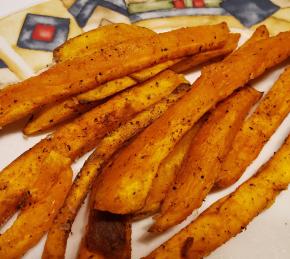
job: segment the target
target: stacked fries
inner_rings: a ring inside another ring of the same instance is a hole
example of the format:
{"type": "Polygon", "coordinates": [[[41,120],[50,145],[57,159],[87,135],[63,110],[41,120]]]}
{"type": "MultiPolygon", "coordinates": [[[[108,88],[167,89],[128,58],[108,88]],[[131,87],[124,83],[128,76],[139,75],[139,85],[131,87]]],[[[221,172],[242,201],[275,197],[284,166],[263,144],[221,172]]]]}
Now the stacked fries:
{"type": "MultiPolygon", "coordinates": [[[[240,34],[230,33],[226,23],[216,25],[185,28],[158,34],[148,29],[132,25],[120,24],[105,26],[71,39],[54,51],[55,65],[39,75],[8,87],[0,92],[0,126],[4,127],[26,116],[31,116],[23,131],[27,136],[49,130],[53,132],[2,170],[0,177],[0,224],[2,225],[20,209],[20,213],[12,226],[0,236],[0,258],[20,258],[48,232],[42,258],[65,258],[67,241],[72,225],[79,210],[86,197],[90,192],[89,219],[79,250],[78,258],[116,258],[125,259],[131,257],[131,221],[155,214],[154,223],[147,231],[162,232],[180,223],[201,206],[204,199],[213,189],[226,187],[236,182],[250,163],[257,157],[263,147],[290,111],[290,68],[286,69],[265,97],[248,83],[263,74],[272,67],[288,59],[290,55],[290,31],[270,37],[266,27],[261,25],[248,41],[237,49],[240,34]],[[94,149],[73,182],[71,164],[85,153],[94,149]],[[201,75],[191,86],[183,74],[202,64],[201,75]],[[259,101],[257,108],[249,115],[253,107],[259,101]]],[[[260,212],[271,205],[275,197],[290,184],[290,136],[285,143],[269,162],[256,174],[231,194],[216,202],[185,228],[145,258],[203,258],[240,231],[260,212]]]]}

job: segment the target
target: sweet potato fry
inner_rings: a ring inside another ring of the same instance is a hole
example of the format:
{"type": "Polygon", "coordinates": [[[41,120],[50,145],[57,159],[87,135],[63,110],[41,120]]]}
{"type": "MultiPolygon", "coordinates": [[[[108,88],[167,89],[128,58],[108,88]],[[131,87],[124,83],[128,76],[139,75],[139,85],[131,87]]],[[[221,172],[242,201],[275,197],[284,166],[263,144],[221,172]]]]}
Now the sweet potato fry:
{"type": "Polygon", "coordinates": [[[138,26],[119,23],[120,24],[115,24],[104,26],[98,28],[84,33],[67,41],[53,51],[53,55],[56,62],[61,62],[81,56],[85,55],[92,54],[98,49],[106,45],[113,46],[130,39],[134,38],[151,36],[156,34],[155,32],[149,29],[142,27],[138,26]]]}
{"type": "Polygon", "coordinates": [[[76,117],[82,113],[87,111],[96,106],[99,102],[93,103],[87,103],[97,101],[109,96],[134,85],[138,82],[143,82],[163,71],[168,68],[176,72],[181,73],[198,65],[218,57],[222,57],[233,51],[237,46],[240,34],[230,34],[229,38],[223,48],[198,54],[188,58],[170,60],[142,70],[134,73],[122,78],[110,81],[89,91],[51,105],[49,105],[43,110],[34,115],[32,119],[27,124],[23,131],[27,135],[35,134],[48,129],[62,122],[76,117]]]}
{"type": "Polygon", "coordinates": [[[222,164],[222,168],[217,178],[215,186],[219,188],[227,187],[235,182],[240,178],[244,171],[259,154],[265,144],[276,130],[290,111],[290,66],[282,74],[251,116],[246,120],[235,138],[231,149],[222,164]]]}
{"type": "Polygon", "coordinates": [[[176,145],[173,150],[161,163],[156,174],[146,200],[144,207],[133,216],[136,218],[143,217],[157,212],[159,210],[161,203],[164,199],[167,192],[172,183],[175,179],[176,175],[179,170],[185,155],[189,149],[192,138],[193,138],[204,121],[202,120],[194,125],[193,128],[188,131],[176,145]]]}
{"type": "Polygon", "coordinates": [[[95,208],[100,210],[107,211],[118,214],[134,213],[143,207],[154,177],[158,169],[159,164],[170,152],[179,140],[196,122],[204,114],[221,100],[227,97],[235,90],[246,84],[250,80],[255,78],[262,74],[267,69],[285,60],[290,54],[290,32],[286,32],[270,38],[258,41],[241,48],[234,52],[223,61],[215,64],[203,69],[201,77],[195,82],[192,89],[175,104],[163,115],[142,132],[116,159],[106,174],[102,174],[99,179],[98,191],[96,193],[96,199],[95,208]]]}
{"type": "Polygon", "coordinates": [[[130,259],[131,255],[131,224],[126,216],[113,214],[106,212],[102,212],[92,209],[90,213],[89,224],[88,222],[87,232],[85,236],[85,242],[88,250],[93,252],[95,254],[104,256],[104,258],[113,259],[117,258],[124,259],[130,259]]]}
{"type": "Polygon", "coordinates": [[[269,32],[266,26],[264,25],[260,25],[253,33],[251,37],[239,48],[245,48],[254,43],[260,40],[267,39],[269,38],[269,32]]]}
{"type": "Polygon", "coordinates": [[[78,94],[92,89],[101,84],[127,75],[153,65],[173,59],[220,47],[223,45],[228,34],[228,29],[226,23],[222,23],[217,25],[185,28],[152,36],[144,39],[140,38],[129,40],[114,46],[114,49],[110,46],[97,50],[92,54],[79,57],[64,62],[58,63],[39,75],[28,79],[20,83],[7,87],[0,92],[0,127],[17,120],[33,112],[40,107],[44,105],[66,97],[78,94]]]}
{"type": "MultiPolygon", "coordinates": [[[[81,98],[85,98],[87,102],[97,101],[127,88],[138,83],[129,77],[125,77],[123,78],[114,80],[109,82],[81,95],[57,102],[51,105],[49,105],[33,116],[26,126],[23,131],[27,135],[35,134],[48,129],[60,123],[69,119],[72,119],[96,106],[98,102],[88,104],[83,102],[81,98]]],[[[59,47],[54,50],[54,56],[57,62],[61,62],[81,56],[91,54],[97,49],[107,45],[116,45],[129,39],[141,37],[151,36],[157,33],[148,29],[132,25],[122,24],[115,24],[113,25],[104,26],[88,32],[69,40],[59,47]]]]}
{"type": "Polygon", "coordinates": [[[119,124],[126,121],[139,112],[149,107],[169,94],[179,85],[185,82],[183,75],[178,75],[171,71],[165,71],[154,78],[140,85],[126,91],[112,98],[107,102],[99,106],[84,114],[72,122],[67,124],[60,128],[51,136],[43,140],[21,156],[4,169],[0,175],[0,204],[0,223],[2,223],[14,212],[23,198],[23,194],[19,191],[19,187],[26,192],[37,177],[41,171],[41,166],[43,161],[52,150],[69,159],[73,160],[95,147],[98,142],[108,133],[117,128],[119,124]]]}
{"type": "Polygon", "coordinates": [[[170,95],[146,110],[140,113],[107,136],[101,140],[93,154],[89,158],[76,178],[68,194],[64,204],[56,218],[53,225],[49,231],[43,256],[49,258],[52,254],[58,258],[62,258],[65,252],[67,239],[70,232],[71,226],[79,209],[87,194],[95,178],[96,178],[103,166],[108,160],[126,141],[139,132],[166,111],[170,105],[171,105],[184,95],[188,89],[188,86],[182,86],[177,89],[170,95]]]}
{"type": "MultiPolygon", "coordinates": [[[[106,258],[102,255],[98,254],[95,252],[89,251],[87,247],[85,238],[83,238],[80,245],[78,252],[78,254],[77,258],[80,259],[104,259],[106,258]]],[[[43,259],[45,259],[44,257],[43,259]]]]}
{"type": "Polygon", "coordinates": [[[129,87],[133,86],[137,84],[137,81],[128,76],[125,76],[125,77],[118,79],[113,80],[106,83],[96,88],[81,94],[77,95],[77,98],[80,103],[85,103],[97,101],[121,91],[129,87]]]}
{"type": "Polygon", "coordinates": [[[123,77],[123,78],[110,81],[92,90],[68,99],[54,103],[49,105],[39,112],[33,116],[31,120],[27,124],[23,130],[26,135],[34,134],[49,129],[54,126],[69,119],[74,118],[100,104],[101,100],[107,97],[125,89],[138,83],[129,77],[123,77]]]}
{"type": "Polygon", "coordinates": [[[41,110],[30,118],[23,130],[24,135],[30,135],[42,132],[49,129],[58,124],[74,118],[88,111],[96,106],[101,103],[99,101],[84,104],[80,103],[76,97],[71,97],[63,101],[59,101],[55,103],[48,105],[41,110]]]}
{"type": "Polygon", "coordinates": [[[235,191],[228,196],[218,201],[203,213],[194,221],[158,248],[145,258],[189,258],[193,259],[202,258],[206,256],[234,236],[241,232],[250,222],[254,218],[265,209],[270,207],[273,203],[276,197],[282,190],[286,189],[290,182],[290,137],[288,137],[285,143],[275,155],[265,165],[261,167],[257,174],[244,183],[235,191]]]}
{"type": "Polygon", "coordinates": [[[240,36],[240,34],[238,33],[231,33],[225,45],[221,48],[216,50],[212,50],[204,52],[185,58],[181,59],[178,63],[176,63],[169,68],[177,73],[182,73],[187,71],[201,64],[209,61],[214,59],[221,58],[225,56],[234,51],[237,47],[240,36]]]}
{"type": "Polygon", "coordinates": [[[234,94],[218,105],[216,109],[209,115],[208,119],[200,129],[192,141],[188,152],[185,158],[174,182],[168,192],[162,204],[160,214],[155,217],[155,223],[150,229],[151,232],[161,232],[179,223],[192,213],[193,210],[199,208],[205,198],[212,188],[221,167],[221,163],[230,149],[233,140],[241,126],[243,121],[251,108],[260,98],[263,95],[252,88],[247,87],[234,94]]]}
{"type": "MultiPolygon", "coordinates": [[[[0,225],[3,225],[10,216],[20,207],[28,201],[36,202],[44,196],[45,196],[59,173],[71,163],[70,159],[62,156],[58,153],[53,151],[46,153],[46,156],[41,155],[33,161],[31,160],[33,155],[28,153],[18,158],[15,169],[18,171],[18,177],[14,173],[14,169],[8,166],[2,173],[6,171],[7,175],[1,175],[0,186],[1,191],[0,194],[1,198],[6,197],[1,200],[0,213],[0,225]],[[39,173],[34,179],[27,178],[22,175],[23,171],[21,169],[27,170],[28,172],[32,171],[35,166],[39,169],[39,173]]],[[[44,146],[40,146],[35,149],[43,150],[44,146]]]]}
{"type": "Polygon", "coordinates": [[[175,59],[173,60],[169,60],[165,62],[161,63],[151,67],[143,69],[143,70],[130,74],[130,77],[138,81],[139,82],[143,82],[156,75],[162,71],[170,67],[181,60],[182,59],[175,59]]]}
{"type": "Polygon", "coordinates": [[[72,171],[69,166],[65,170],[58,174],[58,179],[47,194],[40,200],[36,202],[30,202],[24,207],[13,225],[5,232],[0,237],[0,258],[18,258],[24,255],[25,252],[36,244],[51,226],[53,220],[62,204],[71,185],[72,177],[72,171]]]}
{"type": "MultiPolygon", "coordinates": [[[[90,194],[89,209],[89,218],[83,238],[81,244],[79,248],[78,258],[87,258],[106,259],[104,258],[112,259],[116,258],[125,259],[131,259],[131,226],[130,217],[122,215],[112,214],[111,213],[98,211],[93,208],[95,195],[94,194],[95,190],[94,185],[90,194]]],[[[60,254],[54,254],[53,257],[48,255],[46,258],[63,258],[64,254],[61,257],[60,254]]],[[[105,165],[105,167],[109,166],[110,162],[105,165]]],[[[53,247],[51,247],[50,251],[54,251],[53,247]]]]}

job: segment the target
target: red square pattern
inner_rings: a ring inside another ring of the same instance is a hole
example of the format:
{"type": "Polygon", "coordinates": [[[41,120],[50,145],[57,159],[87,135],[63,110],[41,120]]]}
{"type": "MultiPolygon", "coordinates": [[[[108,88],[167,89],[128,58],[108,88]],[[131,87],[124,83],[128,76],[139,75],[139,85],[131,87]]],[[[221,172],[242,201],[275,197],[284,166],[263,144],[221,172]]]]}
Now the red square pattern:
{"type": "Polygon", "coordinates": [[[54,39],[55,32],[56,30],[55,26],[47,24],[36,24],[33,30],[32,35],[32,39],[35,40],[41,41],[50,42],[54,39]]]}
{"type": "Polygon", "coordinates": [[[194,6],[198,8],[203,7],[205,6],[204,1],[205,0],[193,0],[193,2],[194,6]]]}
{"type": "Polygon", "coordinates": [[[185,5],[183,0],[173,0],[174,6],[176,8],[185,8],[185,5]]]}

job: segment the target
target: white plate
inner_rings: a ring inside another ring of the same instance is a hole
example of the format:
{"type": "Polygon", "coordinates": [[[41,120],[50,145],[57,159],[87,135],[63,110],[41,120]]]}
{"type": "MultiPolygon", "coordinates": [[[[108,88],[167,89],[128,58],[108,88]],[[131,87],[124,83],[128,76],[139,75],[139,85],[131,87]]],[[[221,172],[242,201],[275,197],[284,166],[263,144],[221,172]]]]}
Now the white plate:
{"type": "MultiPolygon", "coordinates": [[[[275,204],[269,209],[264,212],[250,223],[247,230],[231,240],[211,254],[208,258],[213,259],[273,259],[288,259],[290,255],[290,191],[284,191],[276,200],[275,204]]],[[[132,245],[132,258],[139,258],[146,255],[151,251],[178,231],[192,220],[202,211],[212,203],[235,189],[240,184],[256,172],[259,167],[271,157],[273,153],[281,144],[290,131],[290,116],[288,116],[267,144],[253,164],[249,167],[241,179],[236,184],[225,190],[214,193],[209,195],[201,208],[193,213],[186,221],[161,235],[155,236],[146,232],[152,221],[151,217],[133,224],[132,245]]],[[[21,122],[17,125],[13,125],[6,128],[0,132],[0,169],[2,169],[17,157],[40,140],[45,135],[27,138],[23,136],[21,132],[21,122]]],[[[84,205],[81,209],[73,225],[72,234],[68,241],[68,245],[66,254],[66,258],[70,259],[75,258],[86,221],[86,210],[84,205]]],[[[257,89],[266,92],[273,84],[283,70],[285,64],[268,72],[252,85],[257,89]]],[[[41,258],[45,237],[44,237],[39,244],[28,252],[23,258],[29,259],[41,258]]],[[[88,154],[73,165],[74,173],[78,172],[88,154]]],[[[199,73],[197,70],[186,77],[192,82],[198,77],[199,73]]],[[[242,35],[241,42],[249,37],[249,31],[239,31],[242,35]]],[[[2,233],[13,222],[12,218],[2,230],[2,233]]]]}

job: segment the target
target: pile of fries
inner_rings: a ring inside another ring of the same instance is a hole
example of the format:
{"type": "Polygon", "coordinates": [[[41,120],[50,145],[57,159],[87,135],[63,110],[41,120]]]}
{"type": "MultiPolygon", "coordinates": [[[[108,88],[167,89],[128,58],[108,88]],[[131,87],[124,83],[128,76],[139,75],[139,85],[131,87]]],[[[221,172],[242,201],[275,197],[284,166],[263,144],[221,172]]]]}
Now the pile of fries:
{"type": "MultiPolygon", "coordinates": [[[[161,233],[180,223],[202,205],[203,201],[211,191],[230,186],[240,178],[245,170],[254,160],[290,111],[290,67],[285,69],[266,96],[252,88],[250,83],[273,67],[290,58],[290,31],[270,37],[266,27],[261,25],[244,44],[237,48],[240,37],[239,33],[231,33],[226,23],[215,25],[184,28],[158,34],[148,29],[132,25],[120,24],[108,25],[72,38],[54,51],[55,64],[43,73],[6,88],[0,91],[0,126],[3,127],[25,117],[30,117],[22,132],[28,136],[52,130],[53,132],[2,170],[0,177],[0,224],[4,225],[16,212],[21,211],[13,225],[0,236],[0,258],[19,258],[39,242],[43,235],[48,234],[42,256],[43,259],[64,258],[71,227],[82,204],[89,193],[89,219],[78,252],[78,258],[131,258],[131,225],[134,220],[154,215],[154,223],[147,231],[161,233]],[[71,164],[84,154],[95,149],[72,182],[71,164]],[[201,66],[201,75],[191,86],[185,78],[184,74],[201,66]]],[[[252,177],[231,194],[217,201],[191,223],[145,258],[203,258],[244,229],[251,220],[266,208],[270,207],[278,194],[290,184],[290,136],[278,152],[252,177]]]]}

